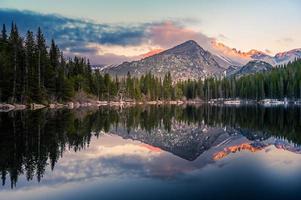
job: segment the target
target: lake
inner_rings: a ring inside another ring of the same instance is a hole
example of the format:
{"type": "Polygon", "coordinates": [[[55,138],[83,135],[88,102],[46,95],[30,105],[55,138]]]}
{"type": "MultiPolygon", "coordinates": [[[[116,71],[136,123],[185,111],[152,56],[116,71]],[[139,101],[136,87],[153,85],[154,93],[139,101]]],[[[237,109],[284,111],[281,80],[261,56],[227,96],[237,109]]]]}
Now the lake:
{"type": "Polygon", "coordinates": [[[287,106],[264,107],[259,105],[245,106],[224,106],[212,105],[190,106],[160,105],[162,106],[140,106],[124,108],[101,107],[97,109],[19,111],[0,114],[0,165],[2,185],[0,189],[0,200],[33,200],[37,199],[50,200],[70,199],[74,200],[111,199],[222,199],[301,199],[301,107],[287,106]]]}

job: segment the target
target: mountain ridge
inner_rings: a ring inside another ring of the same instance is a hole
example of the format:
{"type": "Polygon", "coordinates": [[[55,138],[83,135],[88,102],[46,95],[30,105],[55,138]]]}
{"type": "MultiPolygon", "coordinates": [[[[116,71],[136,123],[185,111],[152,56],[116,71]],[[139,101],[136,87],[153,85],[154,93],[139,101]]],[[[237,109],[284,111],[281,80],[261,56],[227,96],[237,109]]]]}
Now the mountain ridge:
{"type": "Polygon", "coordinates": [[[178,81],[178,80],[197,79],[201,77],[214,76],[220,74],[225,68],[221,67],[210,52],[205,50],[194,41],[193,40],[189,40],[172,48],[146,58],[144,58],[138,61],[129,62],[125,62],[120,65],[113,67],[104,69],[103,72],[109,73],[111,74],[125,76],[129,72],[135,76],[140,76],[146,73],[150,72],[156,76],[163,77],[166,73],[170,72],[173,80],[178,81]]]}
{"type": "MultiPolygon", "coordinates": [[[[299,48],[275,54],[275,56],[271,56],[261,51],[253,49],[247,52],[243,52],[232,49],[222,44],[215,44],[221,47],[238,55],[241,55],[242,60],[237,60],[229,58],[226,53],[222,54],[216,54],[209,51],[200,46],[195,40],[189,40],[164,51],[158,51],[158,53],[152,54],[139,60],[130,62],[124,62],[119,65],[106,66],[101,71],[114,75],[123,76],[127,75],[128,72],[135,76],[140,76],[149,72],[159,77],[163,77],[166,73],[170,72],[173,79],[176,82],[180,80],[195,79],[203,78],[211,76],[219,77],[228,72],[231,74],[235,71],[237,71],[247,65],[252,65],[252,61],[257,60],[265,63],[261,63],[263,68],[268,69],[275,66],[285,64],[298,58],[301,58],[301,48],[299,48]],[[236,68],[233,72],[232,68],[236,68]],[[272,65],[270,67],[266,64],[272,65]]],[[[254,69],[257,72],[261,72],[261,69],[254,69]]],[[[250,68],[249,68],[250,73],[255,72],[250,68]]],[[[269,71],[267,70],[262,70],[262,72],[269,71]]],[[[253,67],[257,67],[254,64],[253,67]]]]}

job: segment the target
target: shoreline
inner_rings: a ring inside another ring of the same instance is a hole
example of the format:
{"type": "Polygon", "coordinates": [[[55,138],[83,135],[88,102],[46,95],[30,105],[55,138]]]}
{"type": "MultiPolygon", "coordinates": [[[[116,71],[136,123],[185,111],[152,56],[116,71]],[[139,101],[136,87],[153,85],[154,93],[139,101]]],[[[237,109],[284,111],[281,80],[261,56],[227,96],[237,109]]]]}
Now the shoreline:
{"type": "Polygon", "coordinates": [[[62,108],[73,109],[91,107],[99,107],[103,106],[118,107],[125,107],[139,105],[171,105],[198,104],[202,104],[206,102],[199,100],[180,101],[182,100],[166,101],[92,101],[90,100],[86,102],[68,102],[63,104],[61,103],[51,103],[47,105],[35,103],[27,104],[28,105],[22,104],[18,104],[0,103],[0,112],[5,112],[21,110],[37,110],[46,108],[51,109],[64,109],[62,108]]]}
{"type": "Polygon", "coordinates": [[[89,100],[85,102],[73,102],[71,101],[63,104],[61,103],[51,103],[47,105],[34,103],[28,104],[27,105],[23,104],[16,104],[0,103],[0,112],[6,112],[24,110],[37,110],[46,108],[51,109],[61,109],[65,108],[70,109],[74,109],[92,107],[99,107],[103,106],[116,107],[126,107],[138,105],[199,105],[203,104],[216,105],[230,106],[251,105],[260,105],[268,107],[271,106],[278,106],[297,105],[301,106],[301,100],[280,100],[274,99],[252,100],[228,99],[212,99],[207,101],[203,100],[176,100],[160,101],[162,100],[154,101],[99,101],[89,100]]]}

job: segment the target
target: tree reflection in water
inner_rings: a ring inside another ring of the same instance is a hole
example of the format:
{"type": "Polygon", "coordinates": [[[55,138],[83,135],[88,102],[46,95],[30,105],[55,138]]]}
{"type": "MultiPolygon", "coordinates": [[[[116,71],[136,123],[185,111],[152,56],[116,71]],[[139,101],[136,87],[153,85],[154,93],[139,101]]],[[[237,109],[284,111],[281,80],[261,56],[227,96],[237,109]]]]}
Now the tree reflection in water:
{"type": "MultiPolygon", "coordinates": [[[[268,108],[256,106],[229,107],[204,105],[199,107],[189,106],[140,106],[120,109],[116,108],[102,107],[95,110],[51,110],[21,111],[6,113],[0,113],[0,132],[1,136],[0,145],[0,165],[2,184],[5,185],[7,177],[10,177],[11,188],[15,187],[19,176],[24,174],[28,181],[36,177],[39,182],[44,175],[47,164],[53,169],[58,160],[62,157],[65,150],[69,150],[78,151],[88,147],[92,136],[98,137],[99,134],[120,128],[124,129],[128,133],[134,129],[139,129],[147,133],[158,128],[164,129],[166,132],[170,132],[174,123],[183,123],[189,126],[205,125],[208,127],[226,127],[233,128],[251,140],[266,138],[273,136],[287,139],[295,144],[301,144],[301,111],[300,107],[272,107],[268,108]]],[[[189,134],[184,136],[189,137],[189,134]]]]}

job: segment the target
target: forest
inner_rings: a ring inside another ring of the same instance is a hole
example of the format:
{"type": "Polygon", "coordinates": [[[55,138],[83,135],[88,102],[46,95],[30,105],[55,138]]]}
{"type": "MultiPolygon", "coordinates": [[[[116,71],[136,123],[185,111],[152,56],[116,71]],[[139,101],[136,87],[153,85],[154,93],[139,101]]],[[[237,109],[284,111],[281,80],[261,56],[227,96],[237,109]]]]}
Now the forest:
{"type": "Polygon", "coordinates": [[[140,101],[197,99],[206,101],[207,100],[219,98],[234,98],[258,100],[267,98],[282,99],[286,98],[291,99],[301,99],[301,60],[296,60],[286,65],[276,67],[270,72],[253,74],[241,77],[234,77],[230,78],[224,77],[210,77],[205,79],[181,81],[174,83],[170,73],[165,74],[163,78],[156,77],[150,73],[137,77],[133,76],[129,74],[125,77],[116,77],[93,70],[89,61],[89,59],[76,56],[73,58],[66,58],[53,39],[48,47],[42,29],[38,28],[37,32],[27,31],[24,39],[19,32],[16,24],[12,23],[9,35],[4,24],[0,36],[0,102],[29,104],[28,103],[37,103],[48,104],[54,102],[65,102],[70,101],[80,92],[91,96],[99,100],[117,101],[126,99],[140,101]]]}

